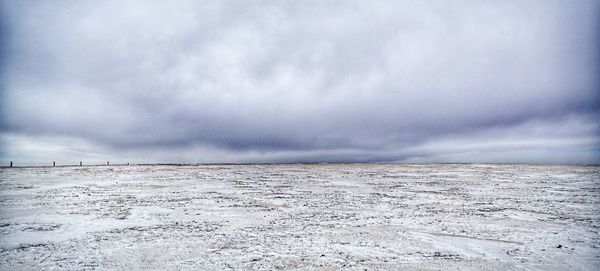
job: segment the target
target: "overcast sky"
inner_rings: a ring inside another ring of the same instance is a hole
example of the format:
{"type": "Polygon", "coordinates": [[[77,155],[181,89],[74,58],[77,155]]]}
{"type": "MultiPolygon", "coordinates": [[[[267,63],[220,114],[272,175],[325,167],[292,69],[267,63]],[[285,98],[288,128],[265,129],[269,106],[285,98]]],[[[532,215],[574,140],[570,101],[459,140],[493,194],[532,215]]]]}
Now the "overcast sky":
{"type": "Polygon", "coordinates": [[[485,162],[600,163],[600,1],[535,1],[87,1],[1,1],[0,26],[0,160],[27,164],[97,162],[109,160],[117,162],[294,162],[345,161],[387,162],[485,162]]]}

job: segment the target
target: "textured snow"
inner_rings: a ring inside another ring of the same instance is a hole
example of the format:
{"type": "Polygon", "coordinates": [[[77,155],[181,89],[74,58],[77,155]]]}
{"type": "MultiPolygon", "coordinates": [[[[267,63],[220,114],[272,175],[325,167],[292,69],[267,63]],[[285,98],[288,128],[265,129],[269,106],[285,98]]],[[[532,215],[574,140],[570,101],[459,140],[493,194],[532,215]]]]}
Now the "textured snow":
{"type": "Polygon", "coordinates": [[[147,270],[247,269],[372,270],[376,269],[469,270],[600,270],[600,166],[500,165],[293,164],[284,165],[120,166],[33,168],[0,168],[0,268],[4,270],[40,270],[124,269],[147,270]]]}

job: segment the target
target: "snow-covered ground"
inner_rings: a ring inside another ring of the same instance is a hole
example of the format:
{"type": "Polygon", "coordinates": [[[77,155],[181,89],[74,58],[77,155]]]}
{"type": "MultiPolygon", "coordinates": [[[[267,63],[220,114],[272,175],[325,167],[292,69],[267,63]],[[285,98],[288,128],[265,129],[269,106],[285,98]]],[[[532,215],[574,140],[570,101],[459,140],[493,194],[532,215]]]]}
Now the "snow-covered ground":
{"type": "Polygon", "coordinates": [[[67,270],[94,269],[192,270],[253,269],[371,270],[375,269],[548,270],[600,270],[600,166],[475,165],[300,164],[294,165],[115,166],[36,168],[0,168],[0,268],[6,270],[62,269],[67,270]]]}

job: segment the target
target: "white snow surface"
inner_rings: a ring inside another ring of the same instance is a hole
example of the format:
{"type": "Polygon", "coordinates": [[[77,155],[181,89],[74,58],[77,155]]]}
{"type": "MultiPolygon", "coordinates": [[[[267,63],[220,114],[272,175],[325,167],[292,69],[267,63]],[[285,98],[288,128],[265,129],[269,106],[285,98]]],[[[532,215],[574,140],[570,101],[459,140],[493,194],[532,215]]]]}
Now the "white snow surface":
{"type": "Polygon", "coordinates": [[[392,164],[265,164],[261,165],[114,166],[35,168],[0,168],[0,269],[5,270],[284,270],[545,270],[600,270],[600,166],[436,164],[416,165],[392,164]]]}

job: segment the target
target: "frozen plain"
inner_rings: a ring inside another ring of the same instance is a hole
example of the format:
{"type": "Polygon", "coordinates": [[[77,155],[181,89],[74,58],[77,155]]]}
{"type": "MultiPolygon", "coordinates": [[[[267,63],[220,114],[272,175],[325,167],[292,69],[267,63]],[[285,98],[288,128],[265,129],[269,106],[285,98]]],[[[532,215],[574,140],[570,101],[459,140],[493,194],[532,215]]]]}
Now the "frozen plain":
{"type": "Polygon", "coordinates": [[[588,166],[434,164],[426,165],[378,164],[285,164],[277,165],[123,166],[32,168],[0,168],[0,270],[221,270],[225,269],[382,270],[600,270],[600,166],[588,166]]]}

